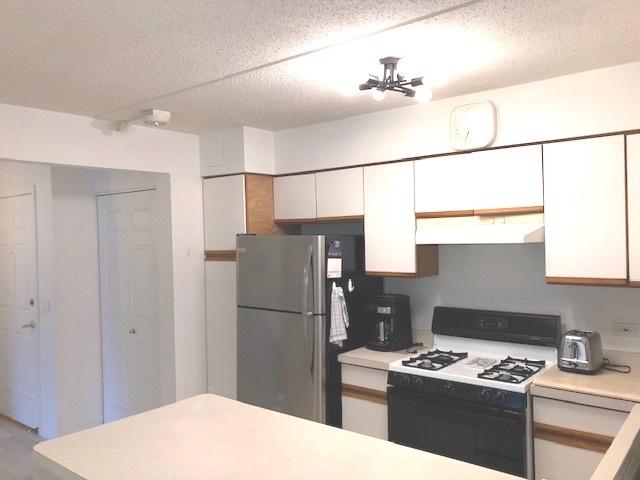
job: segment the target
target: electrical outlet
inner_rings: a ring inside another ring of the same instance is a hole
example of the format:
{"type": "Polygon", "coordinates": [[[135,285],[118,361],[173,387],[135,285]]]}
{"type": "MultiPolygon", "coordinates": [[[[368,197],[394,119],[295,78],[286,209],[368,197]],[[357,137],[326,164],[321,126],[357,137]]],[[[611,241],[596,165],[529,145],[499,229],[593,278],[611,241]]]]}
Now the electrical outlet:
{"type": "Polygon", "coordinates": [[[622,323],[614,322],[613,327],[614,335],[618,336],[635,337],[639,337],[638,325],[631,323],[622,323]]]}

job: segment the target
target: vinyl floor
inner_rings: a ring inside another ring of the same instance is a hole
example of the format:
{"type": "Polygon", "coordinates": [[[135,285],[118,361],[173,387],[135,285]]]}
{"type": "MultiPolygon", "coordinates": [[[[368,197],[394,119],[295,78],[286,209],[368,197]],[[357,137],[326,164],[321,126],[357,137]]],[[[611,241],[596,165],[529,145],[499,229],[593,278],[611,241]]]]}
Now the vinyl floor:
{"type": "Polygon", "coordinates": [[[10,420],[0,415],[0,480],[60,480],[61,478],[39,465],[36,460],[32,447],[44,439],[25,427],[10,420]]]}

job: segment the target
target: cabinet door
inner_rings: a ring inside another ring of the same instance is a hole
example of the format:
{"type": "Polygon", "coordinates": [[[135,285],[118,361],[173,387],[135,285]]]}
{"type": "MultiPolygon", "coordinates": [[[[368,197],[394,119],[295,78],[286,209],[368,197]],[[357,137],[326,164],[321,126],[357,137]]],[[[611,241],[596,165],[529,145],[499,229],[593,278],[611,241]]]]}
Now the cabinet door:
{"type": "Polygon", "coordinates": [[[473,206],[474,210],[497,210],[506,209],[514,212],[541,209],[543,205],[542,149],[540,145],[491,150],[471,153],[476,171],[476,196],[473,206]]]}
{"type": "Polygon", "coordinates": [[[627,275],[625,184],[625,161],[624,140],[622,136],[605,137],[555,143],[544,145],[545,236],[546,274],[548,283],[611,284],[625,284],[627,275]]]}
{"type": "Polygon", "coordinates": [[[213,251],[236,250],[236,234],[246,233],[245,222],[245,207],[244,174],[223,177],[204,179],[203,184],[204,216],[205,250],[213,251]]]}
{"type": "Polygon", "coordinates": [[[342,428],[351,431],[387,440],[388,436],[388,424],[386,397],[387,371],[344,364],[342,364],[342,428]]]}
{"type": "Polygon", "coordinates": [[[387,405],[359,398],[342,395],[342,428],[346,430],[386,440],[388,439],[388,428],[387,405]]]}
{"type": "Polygon", "coordinates": [[[366,272],[370,274],[385,275],[416,275],[416,260],[413,161],[373,166],[364,168],[364,203],[365,219],[364,223],[366,272]]]}
{"type": "Polygon", "coordinates": [[[315,174],[305,174],[303,175],[296,175],[274,178],[274,209],[276,221],[287,221],[293,223],[297,221],[316,220],[316,197],[315,174]]]}
{"type": "Polygon", "coordinates": [[[354,219],[361,219],[364,213],[363,184],[363,168],[359,167],[316,173],[317,221],[327,220],[354,219]]]}
{"type": "Polygon", "coordinates": [[[540,480],[580,480],[590,478],[603,457],[605,452],[627,417],[629,413],[550,399],[536,396],[533,401],[535,479],[540,480]]]}
{"type": "Polygon", "coordinates": [[[484,210],[510,210],[514,212],[536,210],[540,210],[543,204],[542,153],[540,146],[527,146],[476,152],[467,154],[437,157],[416,161],[415,167],[416,213],[439,213],[443,216],[450,215],[472,215],[484,210]]]}
{"type": "Polygon", "coordinates": [[[236,263],[231,261],[210,261],[205,263],[206,285],[206,334],[207,356],[208,388],[209,393],[213,393],[235,399],[237,382],[236,377],[237,366],[236,343],[237,316],[236,295],[236,263]]]}
{"type": "Polygon", "coordinates": [[[629,278],[631,285],[640,286],[640,135],[632,135],[627,137],[627,176],[628,208],[629,248],[629,278]]]}
{"type": "Polygon", "coordinates": [[[476,185],[476,168],[471,154],[454,155],[429,158],[415,162],[415,213],[440,213],[442,217],[448,214],[473,214],[476,185]]]}

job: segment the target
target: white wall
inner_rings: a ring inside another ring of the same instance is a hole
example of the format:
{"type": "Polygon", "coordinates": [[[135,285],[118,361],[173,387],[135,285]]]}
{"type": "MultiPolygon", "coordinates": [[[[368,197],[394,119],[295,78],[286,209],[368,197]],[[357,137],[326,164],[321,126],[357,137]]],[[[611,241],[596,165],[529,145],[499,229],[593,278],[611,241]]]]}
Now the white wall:
{"type": "Polygon", "coordinates": [[[524,244],[520,245],[454,245],[440,246],[440,272],[438,276],[415,279],[385,279],[385,291],[392,293],[405,293],[411,296],[413,315],[413,328],[430,330],[434,306],[442,305],[447,306],[562,315],[563,328],[582,328],[598,330],[603,337],[603,346],[607,349],[640,353],[640,338],[619,337],[613,335],[613,322],[634,323],[640,326],[640,290],[631,288],[619,288],[547,285],[545,281],[543,244],[524,244]]]}
{"type": "Polygon", "coordinates": [[[177,398],[183,398],[206,391],[204,292],[202,197],[197,136],[143,127],[133,127],[125,132],[113,132],[102,122],[84,117],[0,104],[0,158],[23,161],[168,173],[170,177],[173,272],[173,312],[175,320],[175,365],[177,398]]]}
{"type": "Polygon", "coordinates": [[[637,91],[640,74],[640,62],[628,64],[458,97],[384,111],[277,132],[275,136],[276,166],[277,174],[382,161],[449,152],[449,113],[454,106],[483,99],[491,100],[497,106],[497,134],[494,146],[508,145],[640,128],[640,96],[637,91]]]}
{"type": "Polygon", "coordinates": [[[54,303],[58,340],[57,368],[59,373],[57,389],[58,393],[58,434],[62,435],[99,425],[103,422],[102,389],[100,299],[97,211],[90,175],[86,170],[52,167],[54,254],[54,303]]]}

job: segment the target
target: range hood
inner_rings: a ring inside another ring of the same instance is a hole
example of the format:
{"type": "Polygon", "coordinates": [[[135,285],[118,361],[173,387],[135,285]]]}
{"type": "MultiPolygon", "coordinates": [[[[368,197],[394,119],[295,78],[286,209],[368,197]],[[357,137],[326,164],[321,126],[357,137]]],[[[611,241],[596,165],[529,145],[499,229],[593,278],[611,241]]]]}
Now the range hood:
{"type": "Polygon", "coordinates": [[[431,245],[444,244],[505,244],[528,243],[544,243],[544,214],[530,214],[495,216],[477,216],[417,219],[416,244],[427,244],[431,245]]]}

